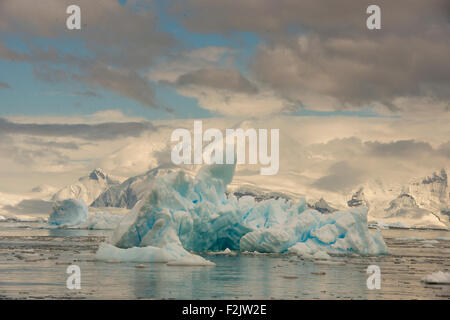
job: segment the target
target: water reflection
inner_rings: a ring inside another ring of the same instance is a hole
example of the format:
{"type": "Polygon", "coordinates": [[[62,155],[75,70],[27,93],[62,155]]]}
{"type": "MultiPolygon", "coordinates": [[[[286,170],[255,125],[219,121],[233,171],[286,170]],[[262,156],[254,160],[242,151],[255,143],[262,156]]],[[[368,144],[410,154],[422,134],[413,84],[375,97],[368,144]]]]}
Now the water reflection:
{"type": "Polygon", "coordinates": [[[413,238],[429,239],[448,238],[450,233],[445,231],[387,230],[383,232],[392,255],[372,257],[349,257],[337,258],[330,264],[299,260],[279,255],[237,255],[233,256],[209,255],[204,257],[216,263],[216,267],[197,267],[169,266],[165,264],[109,263],[94,260],[98,243],[111,233],[106,231],[67,229],[48,229],[44,228],[27,230],[21,226],[17,228],[0,228],[0,295],[9,298],[60,298],[117,299],[272,299],[450,299],[450,286],[429,286],[419,282],[422,277],[438,270],[449,270],[450,241],[438,240],[430,247],[413,238]],[[79,264],[82,274],[82,291],[67,290],[65,283],[67,278],[66,269],[69,264],[79,264]],[[380,265],[382,276],[381,290],[368,290],[366,286],[366,268],[372,264],[380,265]]]}

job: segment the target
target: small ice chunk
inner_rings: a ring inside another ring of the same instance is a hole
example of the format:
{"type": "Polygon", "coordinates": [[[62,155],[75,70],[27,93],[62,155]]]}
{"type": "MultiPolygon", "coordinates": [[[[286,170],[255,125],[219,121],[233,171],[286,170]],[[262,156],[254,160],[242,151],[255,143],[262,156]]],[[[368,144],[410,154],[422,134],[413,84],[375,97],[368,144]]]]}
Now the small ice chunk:
{"type": "Polygon", "coordinates": [[[401,237],[399,238],[395,238],[395,240],[402,241],[423,241],[426,239],[414,237],[401,237]]]}
{"type": "Polygon", "coordinates": [[[170,266],[215,266],[216,264],[208,260],[207,260],[200,256],[194,255],[190,256],[183,257],[175,260],[173,260],[168,262],[167,265],[170,266]]]}
{"type": "Polygon", "coordinates": [[[317,260],[328,260],[332,258],[326,253],[327,252],[322,251],[317,251],[313,256],[314,259],[317,260]]]}
{"type": "Polygon", "coordinates": [[[424,282],[430,284],[450,284],[450,273],[439,271],[438,272],[428,275],[421,280],[424,282]]]}
{"type": "Polygon", "coordinates": [[[430,240],[423,240],[422,243],[433,244],[435,244],[440,243],[436,240],[432,239],[430,240]]]}
{"type": "Polygon", "coordinates": [[[97,252],[96,255],[97,260],[109,261],[132,262],[166,263],[169,265],[197,265],[214,266],[215,264],[199,256],[192,254],[177,244],[169,244],[162,248],[150,246],[144,247],[137,247],[122,249],[106,243],[101,243],[97,252]]]}

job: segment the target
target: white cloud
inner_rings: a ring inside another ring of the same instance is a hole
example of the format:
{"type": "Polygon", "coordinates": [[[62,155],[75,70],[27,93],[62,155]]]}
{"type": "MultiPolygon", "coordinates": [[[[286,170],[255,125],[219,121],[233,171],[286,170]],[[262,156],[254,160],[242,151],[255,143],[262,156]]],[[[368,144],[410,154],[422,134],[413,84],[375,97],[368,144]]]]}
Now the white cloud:
{"type": "Polygon", "coordinates": [[[116,109],[107,109],[98,111],[92,114],[79,115],[61,116],[53,115],[55,116],[37,116],[17,115],[5,116],[4,118],[13,122],[18,123],[25,123],[48,124],[96,124],[108,122],[122,123],[131,122],[139,122],[146,121],[146,119],[139,117],[131,116],[124,114],[122,110],[116,109]]]}

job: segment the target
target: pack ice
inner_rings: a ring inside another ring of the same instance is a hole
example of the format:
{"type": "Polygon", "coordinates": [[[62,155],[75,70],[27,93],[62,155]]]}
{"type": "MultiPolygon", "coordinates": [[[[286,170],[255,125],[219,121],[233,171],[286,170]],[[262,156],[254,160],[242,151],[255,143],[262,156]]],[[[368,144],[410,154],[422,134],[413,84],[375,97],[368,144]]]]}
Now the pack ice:
{"type": "Polygon", "coordinates": [[[233,178],[235,166],[226,164],[205,166],[201,168],[194,179],[181,171],[157,177],[148,197],[138,202],[130,214],[125,217],[117,227],[111,240],[113,245],[102,243],[97,253],[97,258],[101,260],[164,262],[171,264],[184,264],[209,265],[213,263],[189,252],[221,251],[227,249],[244,252],[279,253],[290,253],[305,257],[329,257],[327,253],[372,255],[388,253],[386,245],[379,231],[369,232],[367,225],[367,207],[357,207],[325,214],[313,209],[309,209],[304,198],[296,202],[283,199],[270,199],[258,202],[251,195],[238,198],[231,194],[226,195],[226,188],[233,178]]]}
{"type": "Polygon", "coordinates": [[[48,220],[48,224],[52,226],[70,226],[70,227],[79,225],[86,221],[88,214],[88,209],[86,205],[83,200],[73,199],[67,199],[65,200],[56,202],[53,208],[48,220]]]}

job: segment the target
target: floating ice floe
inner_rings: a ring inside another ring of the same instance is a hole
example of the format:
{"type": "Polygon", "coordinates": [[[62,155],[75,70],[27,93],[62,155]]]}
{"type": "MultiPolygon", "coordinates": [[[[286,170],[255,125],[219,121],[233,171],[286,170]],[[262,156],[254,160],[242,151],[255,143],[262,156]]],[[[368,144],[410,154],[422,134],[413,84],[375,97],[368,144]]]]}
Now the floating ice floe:
{"type": "Polygon", "coordinates": [[[238,253],[234,251],[232,251],[228,248],[224,249],[226,250],[213,252],[208,252],[209,255],[225,255],[230,256],[235,255],[238,253]]]}
{"type": "Polygon", "coordinates": [[[438,272],[428,275],[421,280],[424,282],[430,284],[450,284],[450,273],[439,271],[438,272]]]}
{"type": "Polygon", "coordinates": [[[424,238],[412,237],[398,237],[400,238],[395,238],[395,240],[400,241],[425,241],[425,239],[424,238]]]}
{"type": "Polygon", "coordinates": [[[283,199],[270,199],[258,202],[251,196],[236,197],[225,193],[227,185],[232,181],[235,169],[234,165],[212,165],[202,167],[194,179],[181,171],[158,177],[148,197],[138,202],[130,214],[121,221],[112,238],[112,245],[101,245],[96,258],[107,260],[162,262],[166,261],[170,264],[181,264],[189,259],[188,252],[216,252],[228,249],[232,251],[270,253],[292,253],[301,256],[305,254],[327,259],[328,254],[355,254],[368,255],[387,254],[388,250],[379,230],[370,232],[367,226],[367,207],[357,207],[325,214],[307,207],[305,199],[295,202],[283,199]]]}
{"type": "Polygon", "coordinates": [[[81,224],[86,221],[88,214],[88,209],[86,205],[83,200],[71,199],[56,202],[50,215],[48,220],[48,224],[52,226],[63,226],[67,227],[76,226],[81,224]]]}
{"type": "Polygon", "coordinates": [[[9,214],[5,216],[0,216],[0,221],[9,222],[30,222],[43,223],[47,222],[47,219],[44,217],[37,216],[21,215],[23,214],[15,215],[11,215],[9,214]]]}
{"type": "Polygon", "coordinates": [[[101,243],[96,255],[98,260],[109,261],[136,262],[166,263],[170,265],[195,265],[214,266],[215,264],[197,255],[195,255],[187,251],[178,244],[167,244],[161,248],[152,246],[140,247],[135,247],[126,249],[122,249],[106,243],[101,243]]]}

